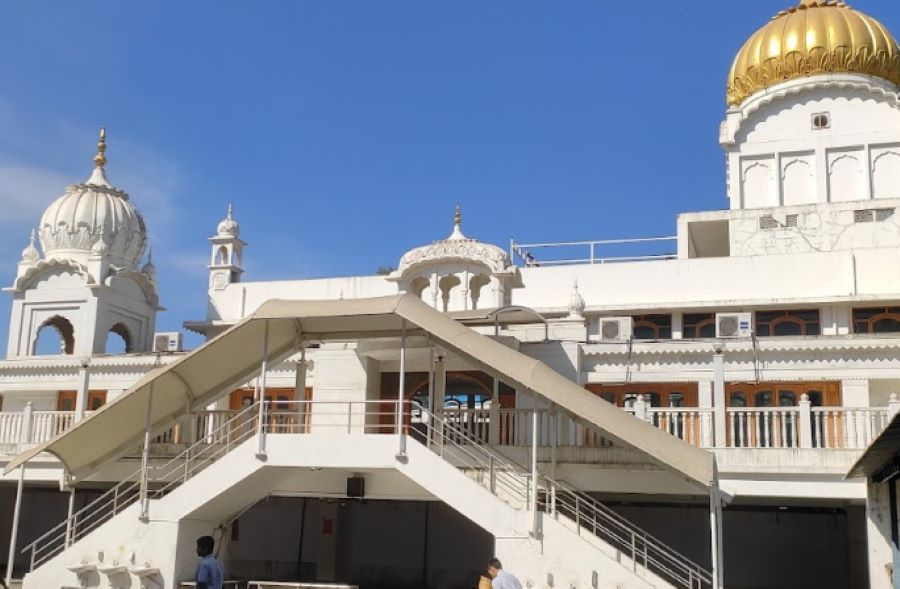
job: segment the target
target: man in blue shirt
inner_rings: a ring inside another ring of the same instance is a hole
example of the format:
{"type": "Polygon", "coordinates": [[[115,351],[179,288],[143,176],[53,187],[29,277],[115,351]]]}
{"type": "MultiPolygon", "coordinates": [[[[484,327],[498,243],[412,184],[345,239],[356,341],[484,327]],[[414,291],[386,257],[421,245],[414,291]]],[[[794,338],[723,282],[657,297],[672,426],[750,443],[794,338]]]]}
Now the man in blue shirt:
{"type": "Polygon", "coordinates": [[[196,574],[196,589],[223,589],[224,576],[224,572],[223,568],[213,555],[215,543],[211,536],[203,536],[197,539],[197,553],[202,559],[196,574]]]}
{"type": "Polygon", "coordinates": [[[523,589],[517,578],[503,570],[501,562],[498,559],[494,558],[488,562],[487,572],[492,581],[491,581],[493,589],[523,589]]]}

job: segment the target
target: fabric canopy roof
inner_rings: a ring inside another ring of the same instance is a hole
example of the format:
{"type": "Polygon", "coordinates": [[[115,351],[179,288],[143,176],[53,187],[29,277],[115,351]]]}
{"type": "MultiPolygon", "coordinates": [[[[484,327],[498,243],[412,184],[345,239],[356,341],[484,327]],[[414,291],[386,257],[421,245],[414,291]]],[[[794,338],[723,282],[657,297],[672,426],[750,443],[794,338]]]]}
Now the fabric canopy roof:
{"type": "Polygon", "coordinates": [[[871,477],[895,462],[900,453],[900,415],[896,415],[888,426],[870,445],[864,453],[849,470],[845,478],[871,477]]]}
{"type": "Polygon", "coordinates": [[[715,457],[633,417],[602,400],[541,363],[463,325],[409,294],[378,298],[331,301],[303,301],[271,300],[260,307],[255,313],[173,363],[150,372],[126,392],[62,434],[16,457],[5,467],[7,473],[39,453],[48,451],[58,457],[74,477],[82,477],[112,459],[139,446],[144,434],[149,406],[151,430],[157,433],[188,412],[202,408],[251,379],[259,372],[265,331],[268,324],[268,349],[271,366],[295,352],[304,340],[326,340],[349,341],[382,337],[397,337],[405,324],[408,334],[427,334],[432,342],[459,356],[465,361],[519,390],[535,392],[621,445],[639,451],[647,460],[706,490],[713,481],[715,457]]]}

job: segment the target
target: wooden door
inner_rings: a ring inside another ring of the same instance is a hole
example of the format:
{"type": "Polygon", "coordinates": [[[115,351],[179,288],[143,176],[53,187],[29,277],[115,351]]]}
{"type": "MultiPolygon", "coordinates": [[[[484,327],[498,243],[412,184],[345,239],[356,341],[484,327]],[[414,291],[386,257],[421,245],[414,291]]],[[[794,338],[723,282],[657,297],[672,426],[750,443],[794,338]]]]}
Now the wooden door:
{"type": "MultiPolygon", "coordinates": [[[[58,391],[56,409],[58,411],[76,411],[77,391],[70,390],[58,391]]],[[[101,408],[106,403],[107,395],[107,391],[103,390],[92,390],[88,392],[86,411],[95,411],[101,408]]]]}

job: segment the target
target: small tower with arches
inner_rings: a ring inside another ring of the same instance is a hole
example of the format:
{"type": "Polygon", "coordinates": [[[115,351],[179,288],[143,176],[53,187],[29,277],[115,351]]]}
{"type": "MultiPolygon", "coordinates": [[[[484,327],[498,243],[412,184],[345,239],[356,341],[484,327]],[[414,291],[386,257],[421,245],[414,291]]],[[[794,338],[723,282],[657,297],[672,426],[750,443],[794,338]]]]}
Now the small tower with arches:
{"type": "Polygon", "coordinates": [[[229,203],[226,217],[218,224],[216,235],[209,238],[211,248],[209,288],[219,290],[224,289],[230,284],[240,282],[243,271],[242,263],[243,249],[246,244],[240,238],[240,227],[233,215],[233,206],[229,203]]]}

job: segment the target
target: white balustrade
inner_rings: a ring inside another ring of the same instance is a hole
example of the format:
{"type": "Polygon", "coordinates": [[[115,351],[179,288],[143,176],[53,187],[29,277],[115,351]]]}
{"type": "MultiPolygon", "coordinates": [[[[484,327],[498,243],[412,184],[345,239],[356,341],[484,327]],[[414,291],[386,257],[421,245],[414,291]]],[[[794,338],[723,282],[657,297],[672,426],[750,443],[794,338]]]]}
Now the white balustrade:
{"type": "Polygon", "coordinates": [[[703,448],[712,447],[713,412],[711,408],[692,408],[688,407],[668,408],[651,408],[646,409],[646,421],[655,427],[679,438],[691,445],[703,448]]]}
{"type": "Polygon", "coordinates": [[[812,412],[812,444],[815,448],[838,449],[864,449],[885,429],[890,422],[893,414],[889,408],[813,407],[812,412]]]}
{"type": "Polygon", "coordinates": [[[766,407],[748,408],[738,408],[730,407],[726,409],[728,438],[728,447],[749,448],[795,448],[800,446],[801,413],[799,407],[788,407],[770,408],[766,407]]]}

